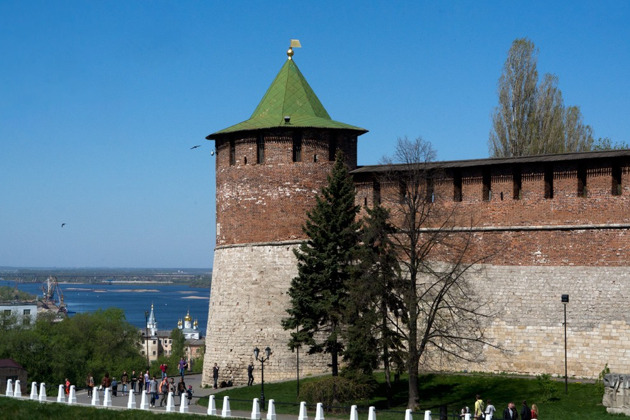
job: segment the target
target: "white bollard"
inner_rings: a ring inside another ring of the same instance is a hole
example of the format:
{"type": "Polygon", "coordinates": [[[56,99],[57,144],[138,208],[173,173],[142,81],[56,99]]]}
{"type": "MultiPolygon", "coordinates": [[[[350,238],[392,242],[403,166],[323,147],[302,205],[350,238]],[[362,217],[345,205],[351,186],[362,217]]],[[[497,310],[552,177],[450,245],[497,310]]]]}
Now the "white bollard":
{"type": "Polygon", "coordinates": [[[223,404],[222,409],[221,417],[226,418],[231,417],[231,413],[229,400],[229,396],[224,396],[223,404]]]}
{"type": "Polygon", "coordinates": [[[350,420],[358,420],[358,414],[357,407],[356,405],[352,405],[351,408],[350,416],[350,420]]]}
{"type": "Polygon", "coordinates": [[[493,418],[493,414],[486,414],[485,420],[492,420],[493,418]]]}
{"type": "Polygon", "coordinates": [[[141,396],[140,409],[143,410],[148,410],[149,408],[148,399],[147,394],[145,389],[143,389],[142,392],[141,396]]]}
{"type": "Polygon", "coordinates": [[[46,386],[45,383],[40,383],[39,394],[39,401],[42,402],[46,402],[47,400],[46,386]]]}
{"type": "Polygon", "coordinates": [[[368,420],[376,420],[375,406],[371,406],[369,407],[368,420]]]}
{"type": "Polygon", "coordinates": [[[424,420],[432,420],[431,413],[431,411],[429,410],[425,410],[425,413],[424,420]]]}
{"type": "Polygon", "coordinates": [[[76,404],[77,402],[76,393],[76,389],[75,385],[71,385],[68,400],[68,404],[76,404]]]}
{"type": "Polygon", "coordinates": [[[274,399],[270,399],[268,403],[268,409],[266,417],[267,420],[276,420],[276,416],[275,403],[274,399]]]}
{"type": "Polygon", "coordinates": [[[57,402],[60,403],[65,403],[65,389],[63,384],[60,384],[58,388],[57,402]]]}
{"type": "Polygon", "coordinates": [[[166,412],[172,412],[174,407],[173,394],[172,392],[169,392],[167,397],[166,412]]]}
{"type": "Polygon", "coordinates": [[[300,407],[298,420],[308,420],[307,413],[306,402],[303,401],[300,403],[300,407]]]}
{"type": "Polygon", "coordinates": [[[104,391],[103,406],[106,407],[111,407],[112,405],[112,400],[111,389],[109,386],[107,389],[106,387],[104,391]]]}
{"type": "Polygon", "coordinates": [[[189,413],[187,393],[182,393],[180,399],[180,408],[179,412],[182,413],[189,413]]]}
{"type": "Polygon", "coordinates": [[[23,397],[22,396],[21,389],[21,384],[19,379],[18,378],[15,382],[14,393],[13,392],[14,397],[19,398],[23,397]]]}
{"type": "Polygon", "coordinates": [[[99,389],[95,387],[93,390],[92,398],[91,403],[92,406],[98,406],[100,403],[99,389]]]}
{"type": "Polygon", "coordinates": [[[260,420],[261,418],[261,414],[259,404],[259,399],[254,397],[252,405],[252,409],[250,419],[253,420],[260,420]]]}
{"type": "Polygon", "coordinates": [[[464,418],[464,420],[471,420],[471,414],[469,413],[465,413],[464,418]]]}
{"type": "Polygon", "coordinates": [[[412,414],[412,410],[410,409],[406,409],[405,414],[405,420],[413,420],[412,414]]]}
{"type": "Polygon", "coordinates": [[[38,398],[37,388],[37,384],[36,382],[32,382],[31,386],[30,399],[33,400],[37,400],[38,398]]]}
{"type": "Polygon", "coordinates": [[[210,395],[208,404],[207,415],[217,416],[216,415],[216,408],[215,397],[214,395],[210,395]]]}
{"type": "Polygon", "coordinates": [[[325,420],[323,409],[323,404],[321,403],[317,403],[316,409],[316,413],[315,420],[325,420]]]}
{"type": "Polygon", "coordinates": [[[127,406],[128,409],[136,409],[136,405],[135,394],[132,390],[129,394],[127,406]]]}
{"type": "Polygon", "coordinates": [[[5,396],[9,397],[13,397],[13,383],[12,379],[7,379],[7,384],[6,389],[5,396]]]}

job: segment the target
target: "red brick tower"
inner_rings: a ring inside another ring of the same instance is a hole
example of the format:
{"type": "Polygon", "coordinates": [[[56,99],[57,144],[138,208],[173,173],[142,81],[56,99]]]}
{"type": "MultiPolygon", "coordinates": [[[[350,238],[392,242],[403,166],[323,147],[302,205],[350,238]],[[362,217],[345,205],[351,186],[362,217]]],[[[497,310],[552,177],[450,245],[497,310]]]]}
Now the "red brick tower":
{"type": "MultiPolygon", "coordinates": [[[[273,353],[265,373],[269,380],[295,376],[296,356],[287,349],[288,333],[279,325],[288,304],[286,292],[297,271],[293,250],[304,237],[302,226],[333,164],[335,152],[339,148],[345,153],[350,169],[357,168],[357,137],[367,130],[332,120],[292,59],[293,51],[289,49],[288,58],[252,115],[248,120],[209,135],[207,139],[215,141],[216,159],[216,187],[217,247],[215,251],[204,369],[204,383],[210,383],[213,363],[219,363],[222,378],[229,379],[233,375],[238,384],[246,379],[246,367],[253,359],[252,348],[271,346],[273,353]]],[[[326,371],[324,359],[302,364],[304,373],[326,371]]]]}

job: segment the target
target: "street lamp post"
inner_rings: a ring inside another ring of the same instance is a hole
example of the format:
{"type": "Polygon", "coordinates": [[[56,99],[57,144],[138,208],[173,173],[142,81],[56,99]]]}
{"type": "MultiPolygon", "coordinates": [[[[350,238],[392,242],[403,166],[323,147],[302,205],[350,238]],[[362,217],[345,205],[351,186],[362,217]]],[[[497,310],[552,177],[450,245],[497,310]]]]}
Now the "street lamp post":
{"type": "Polygon", "coordinates": [[[145,310],[145,336],[146,350],[147,366],[147,370],[151,369],[150,368],[149,357],[149,351],[148,338],[149,340],[148,333],[148,320],[149,312],[145,310]]]}
{"type": "Polygon", "coordinates": [[[254,350],[254,356],[256,360],[261,362],[261,400],[260,398],[261,409],[264,409],[265,404],[264,387],[264,364],[269,358],[272,353],[270,348],[268,347],[265,348],[265,353],[266,357],[264,356],[259,357],[260,351],[257,347],[254,350]]]}
{"type": "Polygon", "coordinates": [[[567,305],[569,302],[569,295],[564,293],[561,297],[561,301],[564,307],[564,344],[565,366],[565,394],[568,394],[568,379],[567,356],[567,305]]]}

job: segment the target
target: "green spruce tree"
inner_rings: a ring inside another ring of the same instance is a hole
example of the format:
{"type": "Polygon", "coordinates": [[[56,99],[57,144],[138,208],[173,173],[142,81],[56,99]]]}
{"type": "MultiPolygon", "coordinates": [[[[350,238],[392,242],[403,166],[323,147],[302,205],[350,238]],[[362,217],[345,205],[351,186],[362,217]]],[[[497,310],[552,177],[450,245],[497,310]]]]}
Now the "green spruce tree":
{"type": "Polygon", "coordinates": [[[391,380],[392,368],[399,372],[402,368],[402,340],[398,328],[398,315],[402,314],[400,297],[396,292],[395,282],[398,276],[399,267],[391,238],[396,229],[389,221],[389,210],[377,204],[374,208],[367,208],[361,232],[361,242],[358,261],[349,292],[346,340],[346,348],[344,355],[349,370],[358,371],[362,374],[371,375],[374,368],[382,364],[386,377],[386,393],[389,407],[392,403],[391,380]]]}
{"type": "Polygon", "coordinates": [[[342,330],[345,324],[346,304],[348,292],[348,284],[357,250],[360,224],[355,220],[360,207],[355,205],[355,188],[344,161],[343,153],[338,152],[327,184],[316,198],[316,205],[308,214],[303,230],[308,238],[295,252],[298,262],[298,276],[293,279],[288,293],[291,299],[290,306],[287,310],[289,316],[282,321],[283,328],[292,331],[289,347],[293,349],[303,344],[308,346],[309,354],[325,352],[331,356],[332,376],[338,375],[339,356],[343,353],[342,330]]]}

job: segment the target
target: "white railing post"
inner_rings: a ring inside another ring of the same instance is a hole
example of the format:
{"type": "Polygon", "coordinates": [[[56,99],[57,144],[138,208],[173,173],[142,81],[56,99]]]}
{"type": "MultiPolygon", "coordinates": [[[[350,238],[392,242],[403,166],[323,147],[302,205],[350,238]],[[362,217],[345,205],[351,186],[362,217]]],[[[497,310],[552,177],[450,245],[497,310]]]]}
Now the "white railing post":
{"type": "Polygon", "coordinates": [[[148,410],[149,408],[148,398],[147,394],[146,389],[142,389],[141,394],[141,398],[140,407],[138,407],[142,410],[148,410]]]}
{"type": "Polygon", "coordinates": [[[308,420],[306,405],[306,402],[303,401],[300,403],[300,407],[298,420],[308,420]]]}
{"type": "Polygon", "coordinates": [[[96,387],[94,387],[93,390],[91,404],[93,406],[98,406],[100,403],[99,389],[96,387]]]}
{"type": "Polygon", "coordinates": [[[127,406],[128,409],[135,409],[136,407],[135,393],[134,393],[132,389],[129,393],[128,401],[127,406]]]}
{"type": "Polygon", "coordinates": [[[169,392],[167,397],[166,412],[172,412],[173,410],[174,403],[173,398],[173,393],[171,392],[169,392]]]}
{"type": "Polygon", "coordinates": [[[22,397],[21,388],[21,384],[19,379],[18,378],[15,382],[15,384],[13,396],[17,398],[21,398],[22,397]]]}
{"type": "Polygon", "coordinates": [[[215,395],[210,395],[208,405],[207,414],[209,415],[216,416],[216,410],[215,395]]]}
{"type": "Polygon", "coordinates": [[[76,393],[76,389],[75,385],[71,385],[68,399],[68,403],[69,405],[76,404],[77,402],[76,393]]]}
{"type": "Polygon", "coordinates": [[[60,384],[58,388],[57,402],[60,403],[65,403],[65,392],[64,385],[62,384],[60,384]]]}
{"type": "Polygon", "coordinates": [[[350,416],[350,420],[358,420],[358,412],[357,407],[356,405],[352,405],[351,408],[350,416]]]}
{"type": "Polygon", "coordinates": [[[370,406],[369,409],[368,416],[368,420],[376,420],[375,406],[370,406]]]}
{"type": "Polygon", "coordinates": [[[112,406],[112,402],[111,389],[112,388],[108,387],[104,389],[103,407],[110,407],[112,406]]]}
{"type": "Polygon", "coordinates": [[[179,412],[182,413],[187,413],[189,412],[188,403],[188,395],[185,391],[184,393],[180,395],[180,407],[179,412]]]}
{"type": "Polygon", "coordinates": [[[6,389],[5,396],[9,397],[13,397],[14,396],[13,387],[13,383],[12,379],[7,379],[7,384],[6,389]]]}
{"type": "Polygon", "coordinates": [[[321,403],[317,403],[316,409],[316,413],[315,420],[325,420],[323,409],[323,404],[321,403]]]}
{"type": "Polygon", "coordinates": [[[37,388],[37,384],[36,382],[32,382],[31,386],[30,399],[33,400],[37,400],[38,398],[37,388]]]}
{"type": "Polygon", "coordinates": [[[259,403],[259,399],[254,397],[252,405],[252,409],[250,419],[253,420],[259,420],[261,419],[261,415],[259,403]]]}
{"type": "Polygon", "coordinates": [[[429,410],[425,410],[424,420],[432,420],[431,411],[429,410]]]}
{"type": "Polygon", "coordinates": [[[275,403],[274,399],[270,399],[268,403],[268,409],[266,417],[266,420],[276,420],[276,416],[275,403]]]}
{"type": "Polygon", "coordinates": [[[413,420],[412,411],[412,409],[406,409],[405,414],[405,420],[413,420]]]}
{"type": "Polygon", "coordinates": [[[221,417],[226,418],[231,417],[231,413],[229,400],[229,396],[224,396],[222,410],[221,417]]]}
{"type": "Polygon", "coordinates": [[[39,401],[42,402],[46,402],[47,400],[46,386],[45,383],[40,383],[39,396],[39,401]]]}

